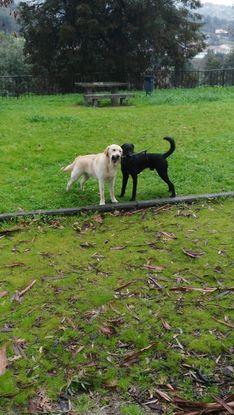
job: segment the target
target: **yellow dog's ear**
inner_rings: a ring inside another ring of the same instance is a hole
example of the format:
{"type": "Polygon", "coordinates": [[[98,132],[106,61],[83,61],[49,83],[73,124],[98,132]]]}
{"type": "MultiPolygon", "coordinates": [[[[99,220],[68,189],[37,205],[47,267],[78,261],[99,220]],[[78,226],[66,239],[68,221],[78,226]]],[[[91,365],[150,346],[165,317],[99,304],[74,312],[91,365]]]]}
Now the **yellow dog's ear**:
{"type": "Polygon", "coordinates": [[[106,147],[106,149],[104,151],[104,153],[108,158],[109,154],[109,147],[111,146],[106,147]]]}

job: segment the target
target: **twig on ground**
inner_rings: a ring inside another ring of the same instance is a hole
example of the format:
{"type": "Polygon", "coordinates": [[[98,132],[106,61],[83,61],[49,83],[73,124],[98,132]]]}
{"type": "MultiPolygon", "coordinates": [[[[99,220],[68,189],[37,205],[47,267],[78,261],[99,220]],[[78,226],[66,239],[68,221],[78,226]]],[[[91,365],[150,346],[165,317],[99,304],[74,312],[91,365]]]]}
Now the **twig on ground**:
{"type": "Polygon", "coordinates": [[[20,302],[22,298],[33,286],[36,282],[35,278],[26,288],[19,292],[18,291],[13,295],[12,300],[18,301],[20,302]]]}
{"type": "Polygon", "coordinates": [[[214,317],[212,317],[213,320],[221,324],[223,324],[230,328],[234,329],[234,325],[230,323],[228,323],[224,321],[217,319],[214,317]]]}

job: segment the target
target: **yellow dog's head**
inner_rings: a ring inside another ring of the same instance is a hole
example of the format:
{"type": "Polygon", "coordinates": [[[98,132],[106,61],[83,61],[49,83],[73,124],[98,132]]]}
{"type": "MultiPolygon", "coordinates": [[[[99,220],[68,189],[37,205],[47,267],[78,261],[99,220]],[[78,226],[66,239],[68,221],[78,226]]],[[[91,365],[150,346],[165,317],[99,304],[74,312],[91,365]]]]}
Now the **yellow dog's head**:
{"type": "Polygon", "coordinates": [[[123,151],[121,147],[119,145],[113,144],[111,145],[110,145],[105,149],[104,153],[110,160],[113,164],[117,164],[121,159],[123,151]]]}

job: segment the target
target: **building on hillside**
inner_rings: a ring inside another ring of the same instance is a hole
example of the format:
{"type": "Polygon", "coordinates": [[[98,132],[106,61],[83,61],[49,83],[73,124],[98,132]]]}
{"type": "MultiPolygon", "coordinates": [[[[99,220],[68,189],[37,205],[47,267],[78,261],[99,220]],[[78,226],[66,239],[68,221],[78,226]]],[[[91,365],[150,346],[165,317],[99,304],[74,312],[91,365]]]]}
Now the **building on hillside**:
{"type": "Polygon", "coordinates": [[[201,52],[196,55],[193,59],[201,59],[205,58],[206,54],[207,56],[207,51],[205,50],[201,52]]]}
{"type": "Polygon", "coordinates": [[[222,54],[226,55],[230,53],[232,49],[229,45],[225,44],[221,44],[223,45],[210,46],[206,49],[208,53],[208,51],[210,51],[214,53],[215,54],[222,54]]]}
{"type": "Polygon", "coordinates": [[[228,37],[229,33],[228,31],[221,28],[220,29],[216,29],[215,31],[215,35],[219,38],[226,37],[228,37]]]}

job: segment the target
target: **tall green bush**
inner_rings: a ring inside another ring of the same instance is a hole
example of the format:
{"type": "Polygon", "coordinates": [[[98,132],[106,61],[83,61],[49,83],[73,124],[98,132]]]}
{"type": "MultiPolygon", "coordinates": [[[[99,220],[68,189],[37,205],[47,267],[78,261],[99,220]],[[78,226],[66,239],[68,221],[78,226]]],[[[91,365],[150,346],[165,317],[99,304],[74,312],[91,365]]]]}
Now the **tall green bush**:
{"type": "Polygon", "coordinates": [[[19,37],[15,37],[14,35],[7,35],[0,32],[0,76],[14,76],[19,75],[17,76],[28,75],[30,72],[30,65],[26,61],[24,53],[24,39],[19,37]]]}

